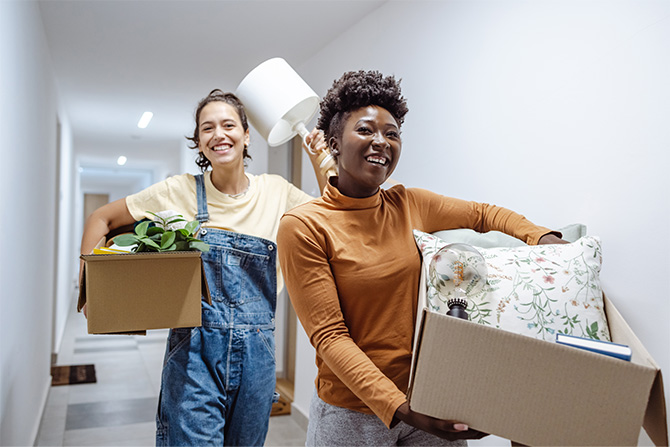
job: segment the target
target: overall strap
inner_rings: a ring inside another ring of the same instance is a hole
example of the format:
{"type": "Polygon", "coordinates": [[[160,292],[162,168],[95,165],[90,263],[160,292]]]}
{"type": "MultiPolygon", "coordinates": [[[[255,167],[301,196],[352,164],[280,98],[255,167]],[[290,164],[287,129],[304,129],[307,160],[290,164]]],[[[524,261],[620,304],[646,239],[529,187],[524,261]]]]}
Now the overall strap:
{"type": "Polygon", "coordinates": [[[208,221],[209,217],[207,203],[206,191],[205,187],[204,174],[199,174],[194,176],[196,182],[197,204],[197,213],[195,217],[195,220],[199,221],[201,224],[208,221]]]}

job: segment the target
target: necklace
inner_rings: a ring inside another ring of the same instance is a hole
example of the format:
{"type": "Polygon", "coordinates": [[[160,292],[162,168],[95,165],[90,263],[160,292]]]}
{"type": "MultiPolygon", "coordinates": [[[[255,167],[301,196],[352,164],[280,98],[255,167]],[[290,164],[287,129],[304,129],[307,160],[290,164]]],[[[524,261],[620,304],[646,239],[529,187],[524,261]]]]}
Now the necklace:
{"type": "Polygon", "coordinates": [[[231,198],[235,199],[240,197],[244,195],[249,191],[250,183],[249,178],[248,180],[247,178],[248,182],[247,186],[245,190],[239,193],[235,194],[225,194],[227,195],[231,198]]]}

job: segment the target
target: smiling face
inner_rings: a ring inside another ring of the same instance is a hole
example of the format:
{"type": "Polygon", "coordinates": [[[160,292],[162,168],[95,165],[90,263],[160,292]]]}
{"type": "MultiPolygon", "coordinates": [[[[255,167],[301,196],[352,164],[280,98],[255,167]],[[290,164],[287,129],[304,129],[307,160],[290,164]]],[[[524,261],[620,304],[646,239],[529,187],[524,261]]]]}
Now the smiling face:
{"type": "Polygon", "coordinates": [[[341,193],[347,196],[360,198],[372,196],[392,173],[397,165],[402,145],[398,124],[392,114],[382,107],[376,106],[367,106],[350,112],[343,127],[342,135],[338,137],[332,137],[329,143],[331,148],[337,159],[339,175],[337,186],[341,193]]]}
{"type": "Polygon", "coordinates": [[[199,140],[198,145],[199,149],[210,162],[213,169],[224,167],[243,167],[243,157],[245,146],[249,145],[249,132],[244,130],[239,115],[233,106],[221,101],[213,101],[201,109],[199,120],[199,140]]]}

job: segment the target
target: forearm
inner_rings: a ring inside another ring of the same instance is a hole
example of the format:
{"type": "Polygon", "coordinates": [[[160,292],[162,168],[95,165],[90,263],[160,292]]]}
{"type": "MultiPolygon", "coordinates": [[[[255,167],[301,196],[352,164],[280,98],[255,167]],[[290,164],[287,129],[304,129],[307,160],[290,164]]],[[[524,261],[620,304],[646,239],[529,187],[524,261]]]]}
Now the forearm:
{"type": "Polygon", "coordinates": [[[309,158],[313,168],[318,184],[319,190],[322,194],[326,186],[329,177],[328,172],[320,167],[320,162],[321,158],[317,156],[310,155],[309,158]]]}
{"type": "Polygon", "coordinates": [[[125,203],[125,199],[120,199],[98,209],[91,214],[85,223],[82,236],[80,251],[81,254],[90,254],[103,237],[105,237],[110,231],[125,225],[133,224],[134,220],[125,203]]]}
{"type": "Polygon", "coordinates": [[[461,228],[468,228],[481,233],[485,233],[493,230],[502,232],[517,238],[530,245],[536,245],[541,237],[548,233],[552,233],[550,229],[532,223],[522,215],[508,209],[493,205],[443,196],[426,190],[413,188],[408,190],[411,201],[421,217],[421,231],[432,233],[437,231],[461,228]]]}
{"type": "MultiPolygon", "coordinates": [[[[348,333],[345,327],[340,330],[317,323],[317,325],[326,329],[314,331],[314,326],[308,323],[309,329],[303,324],[307,332],[312,334],[310,340],[315,347],[317,353],[333,374],[376,415],[386,425],[390,427],[397,408],[406,401],[406,395],[398,388],[394,382],[381,371],[364,351],[360,349],[348,333]],[[323,331],[328,334],[322,335],[323,331]]],[[[309,317],[298,315],[302,322],[309,322],[309,317]]],[[[343,323],[337,325],[343,327],[343,323]]]]}
{"type": "Polygon", "coordinates": [[[522,240],[530,245],[536,245],[541,237],[551,231],[547,228],[543,227],[534,224],[527,219],[522,215],[503,207],[486,204],[477,204],[481,218],[476,229],[482,233],[494,230],[502,232],[522,240]]]}
{"type": "Polygon", "coordinates": [[[91,215],[85,224],[81,242],[80,253],[83,254],[90,254],[100,241],[104,237],[109,233],[110,229],[108,224],[94,215],[91,215]]]}

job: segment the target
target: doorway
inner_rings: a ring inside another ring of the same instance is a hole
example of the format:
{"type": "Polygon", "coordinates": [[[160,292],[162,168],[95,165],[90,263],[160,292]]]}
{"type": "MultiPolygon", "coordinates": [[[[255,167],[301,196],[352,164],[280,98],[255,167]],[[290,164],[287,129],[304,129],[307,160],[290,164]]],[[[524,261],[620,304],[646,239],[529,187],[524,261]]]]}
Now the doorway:
{"type": "Polygon", "coordinates": [[[109,203],[110,196],[109,194],[105,194],[85,193],[84,196],[83,219],[83,222],[97,209],[109,203]]]}

